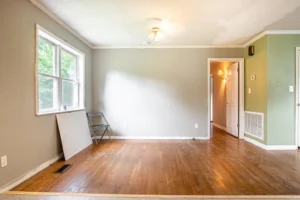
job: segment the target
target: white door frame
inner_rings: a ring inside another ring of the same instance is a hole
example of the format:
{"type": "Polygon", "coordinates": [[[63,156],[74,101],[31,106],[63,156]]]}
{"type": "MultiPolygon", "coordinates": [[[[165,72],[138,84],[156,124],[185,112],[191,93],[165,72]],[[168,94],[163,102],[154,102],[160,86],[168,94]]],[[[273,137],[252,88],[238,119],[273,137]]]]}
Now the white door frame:
{"type": "Polygon", "coordinates": [[[295,132],[295,145],[298,147],[300,144],[300,140],[299,142],[300,136],[300,126],[298,122],[299,122],[300,106],[297,105],[300,103],[299,90],[300,92],[300,82],[299,78],[300,72],[300,67],[299,62],[300,62],[299,58],[300,54],[300,47],[296,47],[296,54],[295,52],[296,58],[296,78],[295,97],[295,132]]]}
{"type": "Polygon", "coordinates": [[[208,58],[207,68],[208,74],[207,73],[208,93],[208,110],[207,115],[208,113],[207,123],[208,139],[212,138],[211,137],[210,126],[210,65],[211,61],[226,62],[239,62],[239,137],[240,139],[244,139],[244,92],[244,58],[208,58]]]}

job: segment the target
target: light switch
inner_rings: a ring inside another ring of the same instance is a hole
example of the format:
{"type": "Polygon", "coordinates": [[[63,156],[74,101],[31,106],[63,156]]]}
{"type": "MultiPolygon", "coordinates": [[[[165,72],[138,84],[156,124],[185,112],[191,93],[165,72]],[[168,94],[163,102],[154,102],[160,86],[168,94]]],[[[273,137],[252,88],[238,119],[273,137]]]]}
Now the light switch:
{"type": "Polygon", "coordinates": [[[295,91],[293,90],[293,86],[289,86],[289,92],[293,93],[291,92],[295,91]]]}
{"type": "Polygon", "coordinates": [[[7,166],[7,156],[5,155],[6,156],[2,156],[1,159],[1,167],[3,167],[7,166]]]}
{"type": "Polygon", "coordinates": [[[251,88],[248,88],[248,94],[251,94],[251,88]]]}

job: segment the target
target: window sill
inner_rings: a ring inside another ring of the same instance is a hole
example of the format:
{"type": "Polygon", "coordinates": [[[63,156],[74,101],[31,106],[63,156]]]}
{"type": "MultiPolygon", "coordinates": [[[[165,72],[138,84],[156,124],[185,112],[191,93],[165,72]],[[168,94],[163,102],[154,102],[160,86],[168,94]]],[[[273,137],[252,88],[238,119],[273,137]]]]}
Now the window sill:
{"type": "Polygon", "coordinates": [[[79,109],[75,109],[63,111],[52,111],[39,113],[38,111],[36,114],[36,116],[51,115],[55,114],[68,113],[78,111],[82,111],[86,109],[84,108],[77,108],[79,109]]]}

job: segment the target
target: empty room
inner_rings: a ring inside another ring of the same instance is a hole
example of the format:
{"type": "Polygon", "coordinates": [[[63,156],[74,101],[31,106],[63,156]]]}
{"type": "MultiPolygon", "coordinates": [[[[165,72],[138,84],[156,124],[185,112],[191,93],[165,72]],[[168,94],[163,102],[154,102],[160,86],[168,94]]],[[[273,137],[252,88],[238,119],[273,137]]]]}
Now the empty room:
{"type": "Polygon", "coordinates": [[[300,156],[298,148],[300,144],[300,0],[83,0],[0,0],[0,159],[0,200],[72,199],[76,200],[95,199],[111,200],[116,199],[196,199],[233,198],[237,199],[262,198],[300,198],[300,156]]]}

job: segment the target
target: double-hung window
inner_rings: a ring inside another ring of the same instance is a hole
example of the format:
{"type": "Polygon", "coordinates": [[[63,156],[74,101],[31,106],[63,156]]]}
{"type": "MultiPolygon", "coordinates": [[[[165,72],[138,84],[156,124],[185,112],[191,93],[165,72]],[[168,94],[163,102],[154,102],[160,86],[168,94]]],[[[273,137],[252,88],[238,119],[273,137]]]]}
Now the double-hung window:
{"type": "Polygon", "coordinates": [[[41,27],[37,25],[37,46],[36,50],[37,60],[36,74],[37,82],[37,115],[43,114],[54,113],[84,109],[84,54],[72,47],[68,44],[55,36],[41,27]]]}

